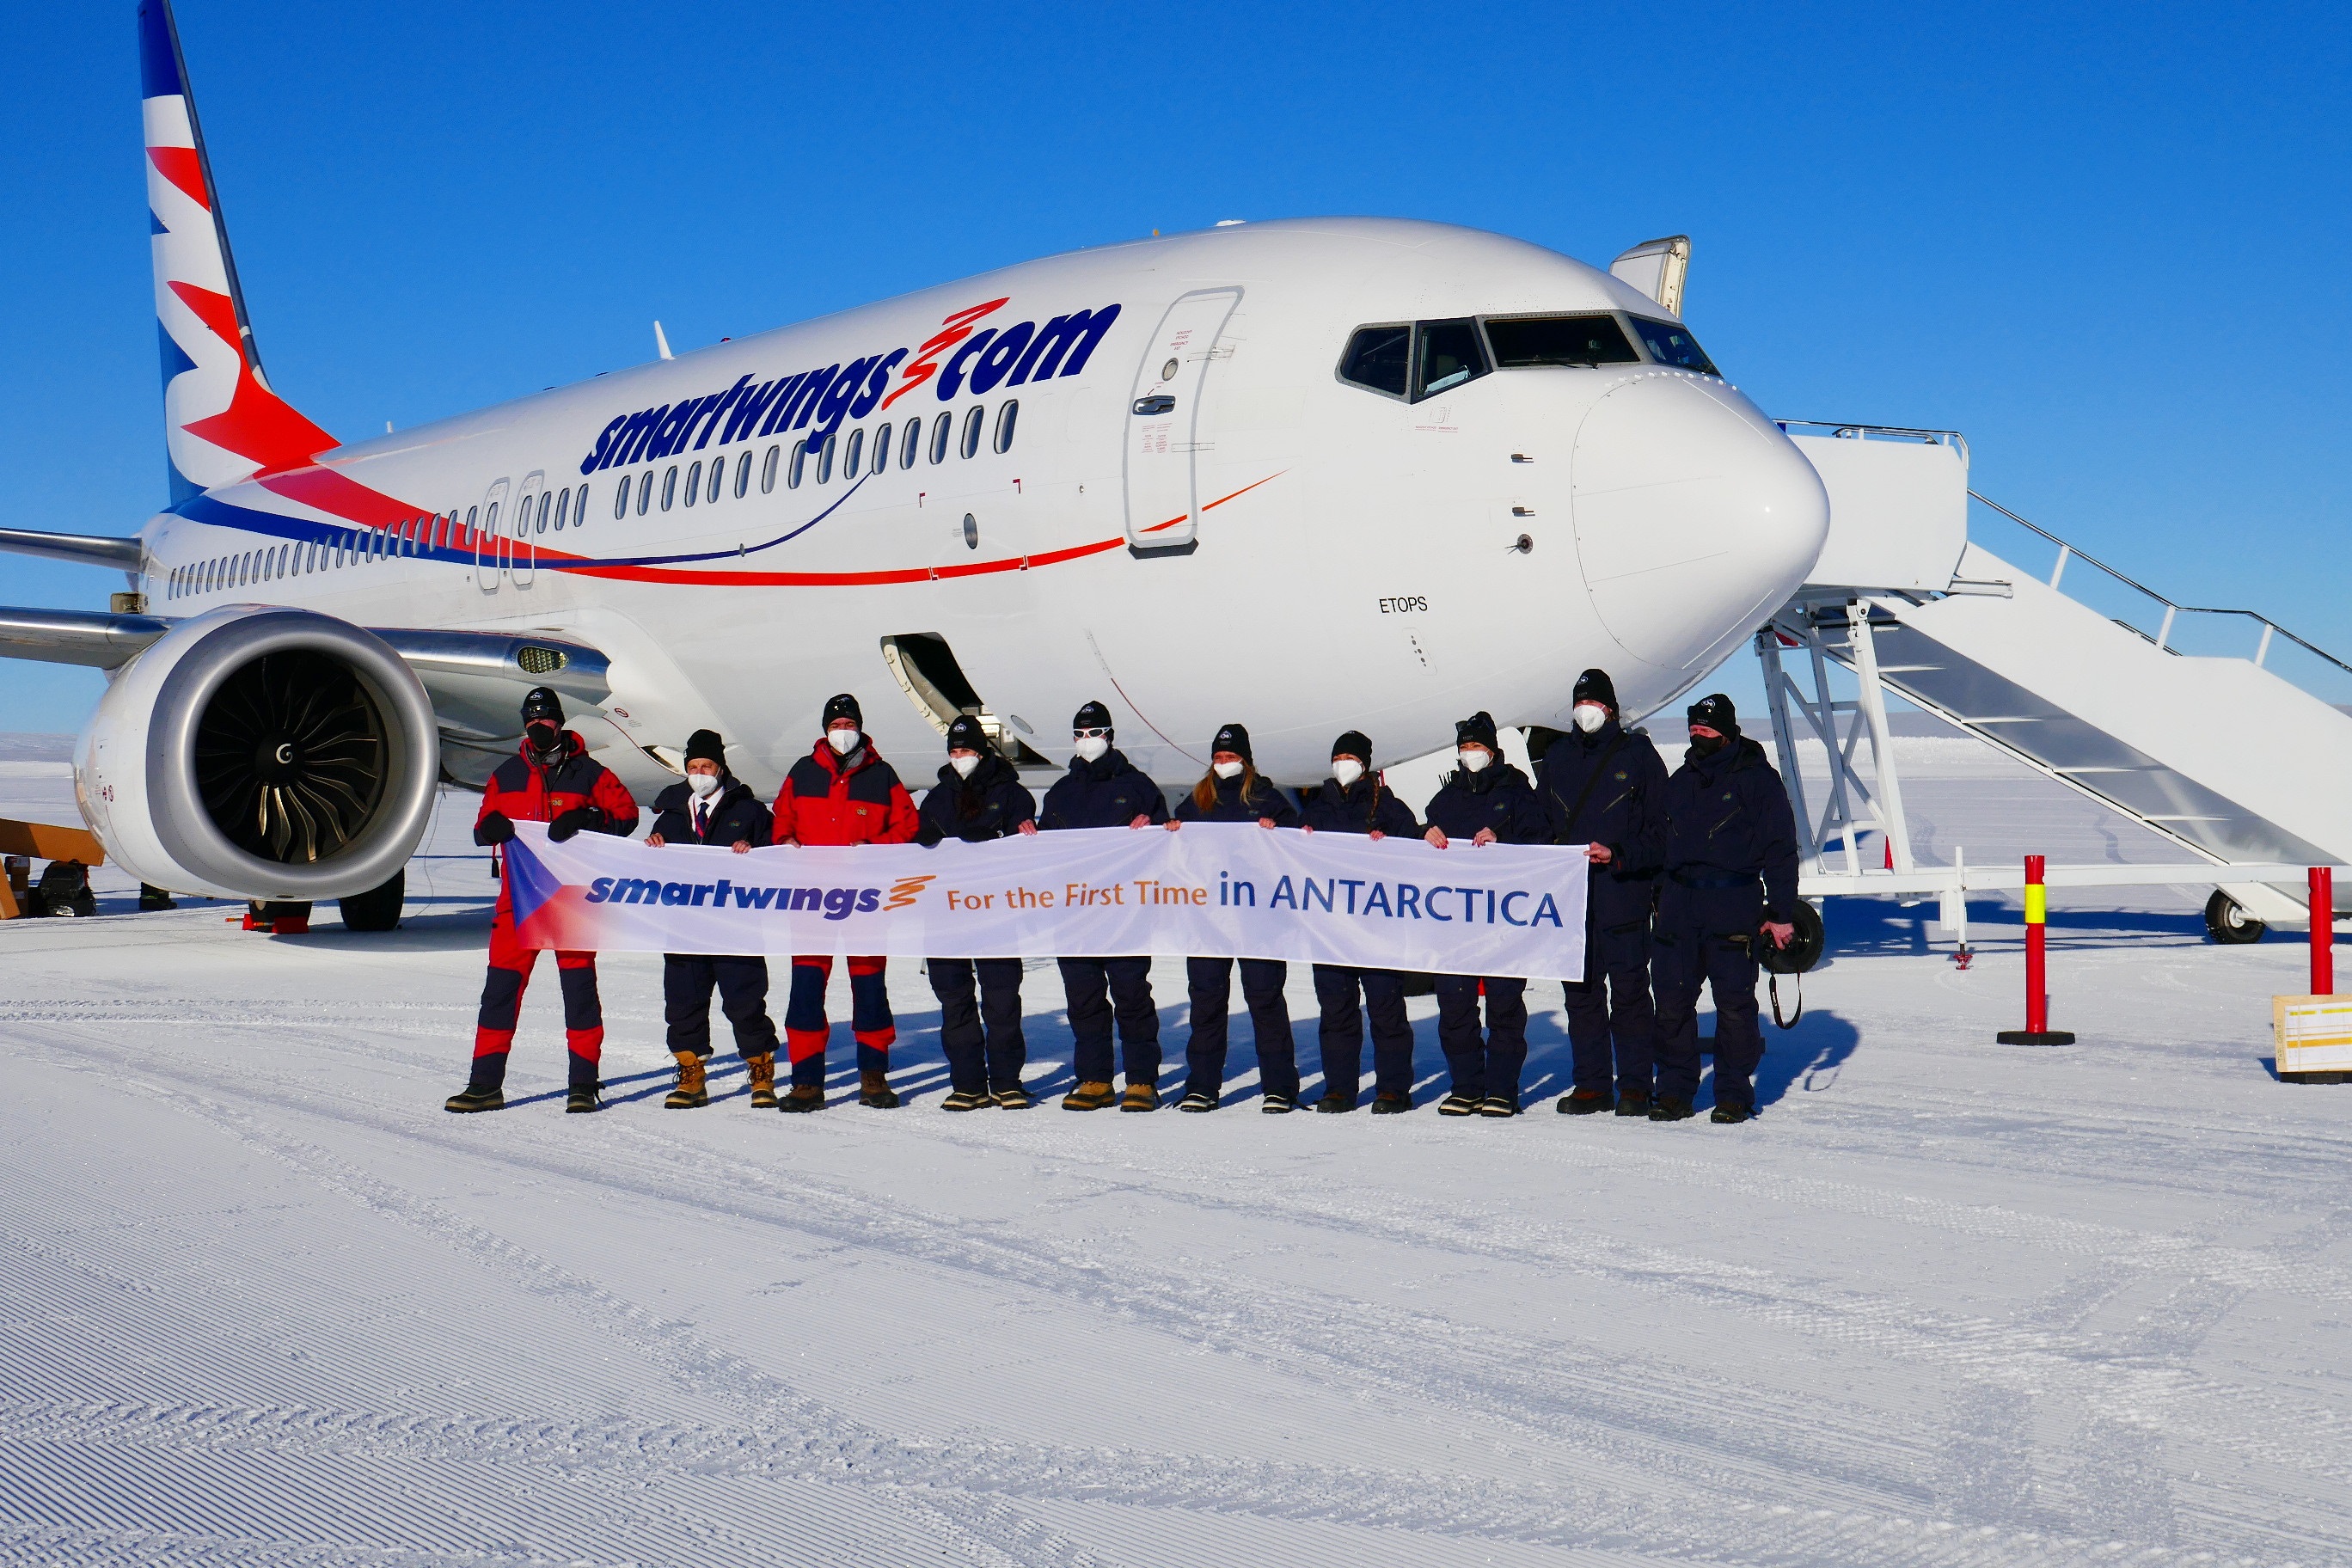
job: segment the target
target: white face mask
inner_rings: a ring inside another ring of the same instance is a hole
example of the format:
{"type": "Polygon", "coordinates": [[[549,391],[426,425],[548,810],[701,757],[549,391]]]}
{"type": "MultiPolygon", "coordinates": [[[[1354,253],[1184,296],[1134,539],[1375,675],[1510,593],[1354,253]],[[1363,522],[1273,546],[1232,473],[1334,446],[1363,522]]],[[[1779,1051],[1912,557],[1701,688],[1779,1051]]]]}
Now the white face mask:
{"type": "Polygon", "coordinates": [[[855,728],[838,728],[830,730],[826,733],[826,741],[839,754],[845,755],[856,750],[861,742],[862,733],[855,728]]]}
{"type": "Polygon", "coordinates": [[[687,782],[691,792],[698,797],[706,797],[719,789],[721,781],[717,774],[697,773],[687,774],[687,782]]]}
{"type": "Polygon", "coordinates": [[[1573,721],[1580,731],[1588,733],[1595,732],[1608,721],[1609,711],[1605,706],[1589,702],[1577,704],[1573,711],[1573,721]]]}
{"type": "Polygon", "coordinates": [[[1481,748],[1462,750],[1458,754],[1461,764],[1466,771],[1473,773],[1484,771],[1491,763],[1493,754],[1481,748]]]}
{"type": "Polygon", "coordinates": [[[1244,764],[1239,762],[1214,763],[1212,770],[1217,778],[1229,780],[1239,776],[1244,770],[1244,764]]]}
{"type": "Polygon", "coordinates": [[[950,764],[960,777],[970,778],[981,760],[975,752],[950,756],[950,764]]]}
{"type": "Polygon", "coordinates": [[[1089,762],[1100,759],[1109,750],[1109,742],[1107,737],[1096,736],[1077,739],[1074,742],[1074,751],[1080,759],[1089,762]]]}
{"type": "Polygon", "coordinates": [[[1332,763],[1333,777],[1344,788],[1351,787],[1363,774],[1365,771],[1363,764],[1352,758],[1342,757],[1334,760],[1332,763]]]}

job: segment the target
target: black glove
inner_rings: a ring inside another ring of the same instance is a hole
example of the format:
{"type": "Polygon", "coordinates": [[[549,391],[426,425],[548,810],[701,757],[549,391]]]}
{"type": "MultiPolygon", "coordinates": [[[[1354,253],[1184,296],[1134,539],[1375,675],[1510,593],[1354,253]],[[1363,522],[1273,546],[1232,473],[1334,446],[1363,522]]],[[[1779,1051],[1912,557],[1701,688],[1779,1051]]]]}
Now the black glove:
{"type": "Polygon", "coordinates": [[[603,823],[603,814],[593,807],[576,807],[554,817],[548,827],[548,838],[552,842],[565,842],[583,829],[595,828],[603,823]]]}
{"type": "Polygon", "coordinates": [[[515,831],[511,820],[500,812],[493,811],[487,814],[477,825],[474,836],[477,846],[488,847],[503,844],[514,838],[515,831]]]}

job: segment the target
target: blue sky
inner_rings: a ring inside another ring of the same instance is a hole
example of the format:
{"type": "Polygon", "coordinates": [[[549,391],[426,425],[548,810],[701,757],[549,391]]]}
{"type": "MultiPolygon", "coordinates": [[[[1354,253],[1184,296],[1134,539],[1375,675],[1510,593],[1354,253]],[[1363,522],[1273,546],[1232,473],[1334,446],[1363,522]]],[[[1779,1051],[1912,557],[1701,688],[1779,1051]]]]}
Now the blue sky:
{"type": "MultiPolygon", "coordinates": [[[[1973,445],[1976,486],[2178,598],[2256,606],[2342,653],[2352,648],[2342,542],[2347,513],[2347,74],[2352,50],[2341,13],[2315,6],[1858,10],[1852,7],[940,6],[302,5],[182,0],[183,38],[262,353],[276,386],[328,429],[356,437],[646,359],[655,316],[684,348],[1041,254],[1229,217],[1375,212],[1492,227],[1597,262],[1659,233],[1696,237],[1686,318],[1732,378],[1773,414],[1961,428],[1973,445]]],[[[131,1],[46,7],[14,0],[0,75],[0,201],[16,217],[0,271],[16,308],[0,355],[11,521],[70,531],[130,532],[164,490],[131,1]]],[[[0,700],[0,730],[75,729],[100,689],[91,673],[16,664],[0,700]]],[[[119,576],[0,556],[0,603],[101,607],[119,576]]]]}

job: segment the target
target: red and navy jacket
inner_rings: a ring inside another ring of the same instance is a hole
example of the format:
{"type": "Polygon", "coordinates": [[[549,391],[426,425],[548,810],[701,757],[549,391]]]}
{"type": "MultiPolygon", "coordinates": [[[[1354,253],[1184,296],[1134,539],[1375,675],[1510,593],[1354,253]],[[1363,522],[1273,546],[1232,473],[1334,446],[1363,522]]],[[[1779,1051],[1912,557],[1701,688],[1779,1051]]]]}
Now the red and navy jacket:
{"type": "Polygon", "coordinates": [[[575,731],[564,731],[565,754],[560,762],[544,769],[530,759],[528,741],[493,771],[478,814],[477,827],[491,812],[502,813],[509,820],[549,822],[570,810],[585,806],[598,813],[601,819],[589,825],[596,830],[625,837],[634,831],[639,817],[638,806],[627,788],[611,770],[589,757],[584,742],[575,731]]]}
{"type": "Polygon", "coordinates": [[[772,808],[774,843],[816,847],[905,843],[914,839],[919,824],[917,809],[894,768],[877,755],[868,739],[846,757],[836,753],[829,742],[820,739],[811,755],[801,758],[792,767],[772,808]]]}

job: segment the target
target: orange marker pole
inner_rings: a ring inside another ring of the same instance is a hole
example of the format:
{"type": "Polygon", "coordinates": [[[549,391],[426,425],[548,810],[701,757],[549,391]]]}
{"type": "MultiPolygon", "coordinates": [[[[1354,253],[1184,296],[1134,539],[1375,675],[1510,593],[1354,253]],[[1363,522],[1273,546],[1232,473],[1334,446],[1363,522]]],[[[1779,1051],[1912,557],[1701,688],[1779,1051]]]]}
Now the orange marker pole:
{"type": "Polygon", "coordinates": [[[2039,1046],[2072,1045],[2076,1041],[2073,1033],[2048,1028],[2048,1001],[2046,990],[2046,914],[2045,857],[2027,856],[2024,859],[2024,909],[2026,926],[2025,977],[2026,988],[2026,1028],[1998,1032],[1998,1043],[2039,1046]]]}
{"type": "Polygon", "coordinates": [[[2333,995],[2333,963],[2332,960],[2333,920],[2332,868],[2319,867],[2308,870],[2310,972],[2310,994],[2314,995],[2333,995]]]}

